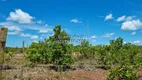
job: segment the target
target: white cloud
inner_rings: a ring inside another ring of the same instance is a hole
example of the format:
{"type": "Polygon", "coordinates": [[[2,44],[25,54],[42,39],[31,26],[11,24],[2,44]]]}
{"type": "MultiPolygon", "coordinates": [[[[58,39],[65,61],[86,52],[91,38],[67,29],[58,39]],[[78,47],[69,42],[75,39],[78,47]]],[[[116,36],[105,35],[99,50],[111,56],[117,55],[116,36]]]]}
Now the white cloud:
{"type": "Polygon", "coordinates": [[[28,34],[23,33],[22,32],[20,36],[25,37],[31,37],[33,35],[26,33],[28,34]]]}
{"type": "Polygon", "coordinates": [[[107,33],[103,36],[102,37],[108,38],[114,35],[116,33],[107,33]]]}
{"type": "Polygon", "coordinates": [[[138,40],[134,40],[136,41],[127,42],[125,41],[123,42],[124,44],[129,43],[136,45],[142,45],[142,41],[138,40]]]}
{"type": "Polygon", "coordinates": [[[141,43],[141,41],[137,40],[132,43],[137,44],[141,43]]]}
{"type": "Polygon", "coordinates": [[[7,30],[16,31],[21,31],[21,28],[16,26],[6,26],[5,27],[9,29],[7,30]]]}
{"type": "Polygon", "coordinates": [[[128,42],[124,41],[123,43],[126,44],[128,42]]]}
{"type": "Polygon", "coordinates": [[[122,23],[121,29],[124,30],[134,30],[141,29],[142,27],[142,22],[139,20],[133,20],[129,21],[126,21],[122,23]]]}
{"type": "Polygon", "coordinates": [[[33,35],[32,34],[31,39],[38,39],[38,36],[37,35],[33,35]]]}
{"type": "Polygon", "coordinates": [[[33,40],[32,42],[38,43],[38,40],[33,40]]]}
{"type": "Polygon", "coordinates": [[[49,24],[45,24],[45,27],[49,26],[47,25],[49,24]]]}
{"type": "Polygon", "coordinates": [[[28,37],[32,39],[37,39],[39,37],[37,35],[33,35],[28,33],[22,33],[21,29],[19,27],[13,26],[6,26],[10,31],[9,30],[8,35],[19,35],[23,37],[28,37]]]}
{"type": "Polygon", "coordinates": [[[32,39],[38,39],[38,36],[37,35],[27,34],[29,33],[24,34],[26,33],[21,33],[20,36],[25,37],[30,37],[32,39]]]}
{"type": "Polygon", "coordinates": [[[120,16],[122,17],[118,17],[117,22],[124,21],[125,21],[126,17],[127,16],[120,16]]]}
{"type": "Polygon", "coordinates": [[[136,33],[137,32],[132,32],[131,35],[135,35],[136,33]]]}
{"type": "Polygon", "coordinates": [[[40,39],[43,40],[44,39],[41,35],[40,39]]]}
{"type": "Polygon", "coordinates": [[[20,24],[12,22],[0,22],[0,26],[4,26],[8,28],[10,29],[8,30],[15,30],[19,31],[30,30],[34,30],[39,32],[37,33],[44,33],[53,32],[52,28],[46,27],[49,25],[47,24],[46,24],[42,26],[40,24],[40,26],[36,24],[20,24]],[[20,26],[20,27],[19,28],[19,26],[20,26]]]}
{"type": "Polygon", "coordinates": [[[111,14],[110,14],[105,17],[105,21],[108,20],[113,19],[113,15],[111,14]]]}
{"type": "Polygon", "coordinates": [[[129,21],[133,19],[135,17],[133,16],[128,16],[126,19],[126,21],[129,21]]]}
{"type": "Polygon", "coordinates": [[[77,19],[73,19],[69,22],[77,23],[81,23],[82,22],[77,19]]]}
{"type": "MultiPolygon", "coordinates": [[[[9,30],[8,35],[18,35],[22,37],[25,37],[33,39],[39,38],[39,39],[41,38],[37,37],[37,35],[27,34],[29,33],[24,33],[24,31],[33,30],[31,31],[36,31],[38,35],[39,33],[41,33],[52,34],[53,34],[53,32],[52,28],[45,27],[45,25],[41,26],[40,24],[40,26],[36,24],[21,24],[7,21],[5,22],[0,22],[0,26],[3,26],[4,28],[4,26],[8,28],[9,30]]],[[[48,26],[47,23],[46,26],[48,26]]],[[[43,37],[46,38],[48,37],[43,37]]],[[[41,35],[43,34],[39,34],[41,35]]]]}
{"type": "MultiPolygon", "coordinates": [[[[42,34],[40,37],[41,41],[42,40],[45,38],[49,38],[49,37],[51,34],[47,33],[49,34],[42,34]]],[[[52,35],[52,36],[53,36],[54,35],[52,35]]]]}
{"type": "Polygon", "coordinates": [[[13,32],[8,32],[8,35],[17,35],[21,32],[17,31],[11,31],[13,32]]]}
{"type": "Polygon", "coordinates": [[[142,45],[142,41],[138,40],[137,40],[130,43],[137,45],[142,45]]]}
{"type": "Polygon", "coordinates": [[[22,29],[17,26],[3,26],[7,28],[8,28],[8,35],[16,35],[20,34],[22,30],[20,30],[22,29]]]}
{"type": "Polygon", "coordinates": [[[44,26],[32,25],[32,28],[30,24],[30,27],[29,25],[25,26],[24,24],[23,28],[26,29],[38,31],[38,33],[46,33],[50,32],[48,33],[53,32],[52,28],[48,28],[44,26]],[[27,26],[28,26],[28,27],[27,28],[27,26]]]}
{"type": "Polygon", "coordinates": [[[92,42],[96,42],[96,40],[92,40],[92,42]]]}
{"type": "Polygon", "coordinates": [[[13,26],[15,23],[8,21],[4,22],[0,22],[0,26],[13,26]]]}
{"type": "Polygon", "coordinates": [[[91,36],[91,38],[98,38],[98,37],[94,35],[95,36],[91,36]]]}
{"type": "Polygon", "coordinates": [[[44,22],[40,20],[36,22],[39,24],[43,24],[44,22]]]}
{"type": "Polygon", "coordinates": [[[49,30],[42,29],[38,31],[40,32],[38,33],[47,33],[48,31],[49,30]]]}
{"type": "Polygon", "coordinates": [[[132,19],[136,16],[129,16],[127,17],[123,15],[124,16],[118,17],[116,21],[118,22],[125,21],[129,21],[134,20],[132,19]]]}
{"type": "Polygon", "coordinates": [[[39,33],[47,33],[52,31],[52,29],[42,28],[39,30],[39,33]]]}
{"type": "Polygon", "coordinates": [[[34,17],[30,16],[28,13],[24,12],[20,9],[16,9],[15,12],[10,12],[10,16],[6,19],[8,20],[15,21],[21,23],[32,23],[32,19],[33,21],[34,17]]]}

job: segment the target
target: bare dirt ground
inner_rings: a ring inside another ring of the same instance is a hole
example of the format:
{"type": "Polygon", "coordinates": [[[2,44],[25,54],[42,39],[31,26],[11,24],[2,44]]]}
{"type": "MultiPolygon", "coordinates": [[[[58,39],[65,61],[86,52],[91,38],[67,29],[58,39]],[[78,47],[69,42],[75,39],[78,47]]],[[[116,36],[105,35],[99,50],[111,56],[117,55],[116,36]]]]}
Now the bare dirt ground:
{"type": "MultiPolygon", "coordinates": [[[[89,71],[85,69],[70,70],[65,72],[59,73],[61,72],[57,72],[46,67],[36,67],[32,68],[28,67],[24,67],[23,70],[23,79],[26,80],[106,80],[107,72],[106,70],[98,69],[93,70],[89,71]]],[[[17,66],[19,67],[17,67],[13,69],[4,70],[3,72],[4,80],[17,80],[21,79],[21,67],[17,66]]],[[[15,56],[11,58],[11,59],[8,63],[8,64],[12,65],[10,64],[15,65],[21,65],[23,60],[24,55],[22,54],[16,54],[15,56]]]]}
{"type": "MultiPolygon", "coordinates": [[[[46,68],[25,68],[23,74],[23,76],[24,80],[106,80],[107,71],[103,70],[101,70],[101,69],[94,72],[90,71],[82,70],[78,70],[63,72],[61,73],[50,70],[49,70],[46,68]]],[[[5,79],[3,80],[19,80],[21,78],[20,73],[21,75],[21,70],[19,69],[15,69],[17,70],[8,70],[4,72],[5,74],[5,79]]]]}
{"type": "Polygon", "coordinates": [[[66,80],[106,80],[107,75],[107,71],[103,70],[97,70],[96,72],[92,72],[84,70],[77,70],[70,72],[72,73],[68,78],[67,76],[66,80]]]}
{"type": "MultiPolygon", "coordinates": [[[[87,60],[81,62],[87,62],[83,64],[80,64],[85,68],[81,69],[71,70],[60,73],[61,72],[57,72],[53,70],[48,67],[32,67],[34,68],[27,67],[23,67],[23,73],[21,73],[21,67],[17,67],[12,69],[3,70],[3,74],[4,80],[21,80],[22,76],[23,77],[23,80],[106,80],[107,76],[107,74],[108,70],[98,69],[99,68],[94,68],[94,66],[90,65],[88,65],[90,61],[85,61],[87,60]],[[24,75],[21,76],[21,74],[22,74],[24,75]]],[[[14,65],[18,65],[22,64],[23,59],[24,55],[22,54],[16,54],[10,61],[9,63],[14,65]]],[[[139,74],[142,74],[140,71],[139,74]]],[[[91,61],[93,62],[95,61],[91,61]]],[[[93,64],[95,63],[91,63],[93,64]]]]}

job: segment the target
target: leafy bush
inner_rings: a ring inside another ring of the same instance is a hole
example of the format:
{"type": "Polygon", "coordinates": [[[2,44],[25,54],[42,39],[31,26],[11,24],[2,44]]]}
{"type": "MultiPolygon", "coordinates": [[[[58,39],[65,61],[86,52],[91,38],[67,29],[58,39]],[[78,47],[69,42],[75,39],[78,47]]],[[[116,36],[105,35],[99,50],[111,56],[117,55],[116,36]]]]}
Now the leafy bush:
{"type": "Polygon", "coordinates": [[[126,80],[135,80],[136,78],[136,71],[133,67],[131,64],[131,66],[123,65],[124,66],[119,66],[116,68],[109,71],[108,76],[108,80],[123,80],[121,79],[126,80]]]}
{"type": "Polygon", "coordinates": [[[41,42],[37,43],[33,42],[28,49],[27,53],[25,57],[27,60],[35,63],[51,63],[52,55],[49,51],[48,53],[48,46],[45,46],[47,45],[43,43],[45,42],[41,42]]]}
{"type": "MultiPolygon", "coordinates": [[[[118,46],[117,48],[116,46],[117,50],[118,51],[114,50],[116,51],[114,56],[113,54],[113,60],[112,60],[114,65],[118,67],[114,68],[113,68],[109,71],[108,76],[108,80],[113,80],[117,79],[118,80],[122,79],[127,80],[135,80],[137,78],[136,73],[137,69],[141,67],[142,65],[141,66],[142,62],[142,57],[136,55],[139,53],[139,49],[141,49],[141,48],[132,44],[128,43],[127,44],[123,44],[118,50],[118,46]]],[[[115,47],[114,48],[115,50],[115,47]]]]}
{"type": "Polygon", "coordinates": [[[27,53],[25,57],[26,60],[36,63],[52,63],[56,65],[62,66],[63,65],[69,66],[74,62],[74,58],[72,58],[72,52],[71,45],[69,43],[70,38],[66,32],[61,30],[61,26],[59,25],[57,26],[55,26],[54,30],[53,28],[54,34],[54,35],[49,37],[49,39],[45,39],[45,41],[36,43],[32,43],[28,49],[27,53]]]}
{"type": "Polygon", "coordinates": [[[54,64],[59,65],[71,65],[74,61],[73,57],[72,59],[71,46],[70,47],[69,42],[70,38],[66,32],[61,30],[61,26],[59,25],[57,26],[55,26],[54,30],[53,28],[54,34],[54,35],[50,37],[47,41],[49,43],[50,43],[51,52],[53,55],[53,56],[52,60],[54,64]]]}

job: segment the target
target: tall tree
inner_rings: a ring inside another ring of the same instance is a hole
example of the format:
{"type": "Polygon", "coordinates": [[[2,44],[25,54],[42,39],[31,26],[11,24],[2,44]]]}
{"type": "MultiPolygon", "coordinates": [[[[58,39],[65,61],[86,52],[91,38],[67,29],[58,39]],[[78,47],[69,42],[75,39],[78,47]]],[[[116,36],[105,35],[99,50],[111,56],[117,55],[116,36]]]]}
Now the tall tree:
{"type": "Polygon", "coordinates": [[[52,46],[51,45],[53,56],[52,60],[55,64],[60,65],[71,65],[69,64],[73,63],[73,59],[71,55],[71,50],[69,49],[70,47],[69,42],[70,38],[68,34],[63,30],[61,30],[61,25],[57,25],[59,26],[55,26],[54,30],[53,28],[54,34],[54,35],[50,37],[48,41],[50,42],[52,46]]]}

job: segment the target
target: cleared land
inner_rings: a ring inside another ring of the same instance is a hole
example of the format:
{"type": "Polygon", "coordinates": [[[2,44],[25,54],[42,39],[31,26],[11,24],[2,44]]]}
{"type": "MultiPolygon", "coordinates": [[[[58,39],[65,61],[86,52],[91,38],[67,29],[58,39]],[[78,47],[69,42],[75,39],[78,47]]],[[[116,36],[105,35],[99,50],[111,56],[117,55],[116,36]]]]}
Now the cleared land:
{"type": "MultiPolygon", "coordinates": [[[[50,65],[42,65],[43,67],[39,66],[41,67],[34,67],[32,68],[28,67],[24,67],[23,70],[23,79],[26,80],[60,80],[58,79],[65,80],[106,80],[108,70],[107,72],[107,70],[99,69],[95,68],[91,70],[91,68],[87,66],[87,61],[86,62],[83,66],[85,67],[83,69],[77,68],[75,69],[77,70],[69,70],[61,73],[54,71],[56,70],[50,69],[49,67],[45,67],[50,65]]],[[[3,70],[3,74],[4,80],[19,80],[21,77],[21,67],[19,66],[15,67],[15,65],[21,65],[22,63],[22,59],[23,61],[24,55],[22,54],[17,54],[10,59],[12,60],[9,60],[9,62],[4,63],[7,64],[11,65],[16,64],[12,67],[13,66],[5,67],[8,69],[3,70]]],[[[84,62],[83,60],[82,62],[84,62]]]]}

